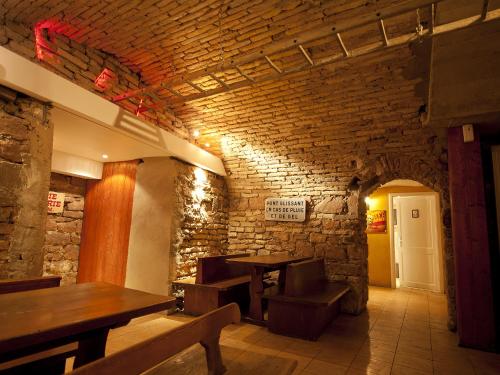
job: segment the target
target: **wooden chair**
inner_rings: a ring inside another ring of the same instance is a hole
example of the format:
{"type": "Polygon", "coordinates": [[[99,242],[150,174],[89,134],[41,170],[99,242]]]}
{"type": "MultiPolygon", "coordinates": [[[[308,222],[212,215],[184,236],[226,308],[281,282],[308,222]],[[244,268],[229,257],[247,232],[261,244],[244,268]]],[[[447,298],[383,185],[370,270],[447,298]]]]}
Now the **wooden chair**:
{"type": "Polygon", "coordinates": [[[3,294],[17,292],[54,287],[60,287],[61,276],[45,276],[43,277],[20,279],[10,279],[0,280],[0,294],[3,294]]]}
{"type": "Polygon", "coordinates": [[[197,270],[196,277],[176,281],[172,283],[184,289],[184,313],[197,316],[213,310],[232,302],[237,302],[241,310],[246,310],[249,304],[249,294],[250,270],[246,267],[226,263],[226,259],[249,256],[249,254],[234,254],[228,255],[202,257],[197,259],[197,270]]]}
{"type": "MultiPolygon", "coordinates": [[[[0,364],[0,374],[8,374],[12,375],[19,374],[39,373],[48,374],[60,374],[64,373],[66,359],[76,354],[78,343],[71,343],[53,349],[47,350],[6,362],[0,364]]],[[[61,276],[46,276],[36,278],[0,280],[0,294],[14,293],[32,290],[56,287],[60,286],[61,276]]]]}
{"type": "Polygon", "coordinates": [[[324,259],[313,259],[287,265],[284,292],[280,294],[268,296],[268,327],[271,332],[315,341],[339,312],[339,299],[350,290],[349,286],[342,283],[328,281],[325,275],[324,259]]]}
{"type": "Polygon", "coordinates": [[[222,360],[219,343],[220,334],[222,329],[229,324],[239,322],[241,317],[238,304],[232,303],[208,313],[190,322],[142,342],[131,347],[81,367],[73,371],[73,375],[92,375],[96,374],[103,375],[109,374],[132,375],[140,374],[159,364],[175,354],[197,343],[201,344],[205,350],[208,370],[208,374],[213,375],[223,374],[225,370],[222,360]]]}

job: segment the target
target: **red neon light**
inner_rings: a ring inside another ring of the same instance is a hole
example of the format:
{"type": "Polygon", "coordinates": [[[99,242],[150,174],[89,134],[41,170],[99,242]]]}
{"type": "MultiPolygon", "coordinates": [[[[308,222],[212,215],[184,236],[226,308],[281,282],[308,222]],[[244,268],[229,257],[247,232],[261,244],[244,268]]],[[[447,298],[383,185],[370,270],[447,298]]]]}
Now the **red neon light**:
{"type": "Polygon", "coordinates": [[[116,76],[113,71],[107,68],[105,68],[94,81],[96,89],[100,91],[105,91],[111,88],[114,83],[116,79],[116,76]]]}
{"type": "Polygon", "coordinates": [[[47,21],[42,21],[36,24],[34,29],[35,39],[35,50],[37,58],[40,60],[56,59],[57,46],[53,43],[54,37],[52,30],[56,25],[55,21],[45,20],[47,21]]]}

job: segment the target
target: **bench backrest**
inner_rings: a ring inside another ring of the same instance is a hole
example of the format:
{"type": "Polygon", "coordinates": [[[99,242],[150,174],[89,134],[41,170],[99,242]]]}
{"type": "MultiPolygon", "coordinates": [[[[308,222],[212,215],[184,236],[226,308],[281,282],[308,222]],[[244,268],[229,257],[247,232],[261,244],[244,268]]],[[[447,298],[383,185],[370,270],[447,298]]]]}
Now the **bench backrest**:
{"type": "Polygon", "coordinates": [[[233,302],[218,309],[208,313],[187,323],[177,327],[172,330],[158,335],[124,350],[115,353],[76,369],[71,373],[75,375],[114,374],[130,375],[143,373],[164,361],[170,357],[199,342],[206,350],[208,374],[221,375],[225,372],[220,352],[219,339],[221,331],[225,326],[234,323],[239,323],[241,315],[238,305],[233,302]]]}
{"type": "Polygon", "coordinates": [[[242,254],[237,254],[214,256],[204,257],[198,258],[197,263],[196,284],[207,284],[241,276],[248,275],[251,270],[247,267],[226,263],[226,260],[232,258],[245,257],[251,255],[246,253],[240,253],[242,254]]]}
{"type": "Polygon", "coordinates": [[[284,294],[288,296],[300,296],[317,291],[322,287],[323,283],[326,279],[324,258],[318,258],[295,263],[292,263],[287,266],[286,273],[285,289],[284,294]]]}
{"type": "Polygon", "coordinates": [[[39,289],[55,287],[60,287],[61,276],[46,276],[44,277],[31,278],[23,279],[12,279],[0,280],[0,294],[12,293],[17,292],[39,289]]]}

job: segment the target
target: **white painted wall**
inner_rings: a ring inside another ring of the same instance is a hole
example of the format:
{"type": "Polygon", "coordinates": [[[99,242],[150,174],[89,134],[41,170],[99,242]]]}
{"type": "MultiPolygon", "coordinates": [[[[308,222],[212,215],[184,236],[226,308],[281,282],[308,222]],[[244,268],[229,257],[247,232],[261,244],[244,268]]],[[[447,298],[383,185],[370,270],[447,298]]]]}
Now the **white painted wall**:
{"type": "Polygon", "coordinates": [[[54,149],[52,154],[51,171],[67,175],[90,179],[102,179],[103,163],[70,154],[54,149]]]}
{"type": "MultiPolygon", "coordinates": [[[[148,145],[155,150],[156,155],[141,155],[144,156],[174,156],[191,164],[224,176],[226,175],[222,161],[214,155],[158,127],[143,121],[120,107],[93,93],[20,56],[4,47],[0,47],[0,84],[1,84],[41,100],[53,103],[57,107],[106,127],[114,132],[148,145]]],[[[75,136],[74,142],[82,141],[75,136]]]]}
{"type": "Polygon", "coordinates": [[[134,196],[125,286],[131,288],[162,295],[170,294],[168,279],[170,271],[171,252],[171,233],[173,213],[173,207],[176,198],[174,188],[175,171],[173,161],[167,158],[146,158],[143,163],[138,166],[134,196]]]}

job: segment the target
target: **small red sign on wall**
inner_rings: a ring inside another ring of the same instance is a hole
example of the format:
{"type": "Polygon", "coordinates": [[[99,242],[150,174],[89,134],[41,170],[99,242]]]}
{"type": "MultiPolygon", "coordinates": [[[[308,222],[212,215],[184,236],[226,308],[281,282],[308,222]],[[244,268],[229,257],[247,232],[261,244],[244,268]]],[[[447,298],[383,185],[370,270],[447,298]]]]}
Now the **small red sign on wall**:
{"type": "Polygon", "coordinates": [[[65,194],[56,192],[49,191],[48,198],[48,212],[51,213],[61,213],[63,212],[64,206],[65,194]]]}
{"type": "Polygon", "coordinates": [[[371,210],[367,212],[367,228],[366,233],[386,233],[386,210],[371,210]]]}

